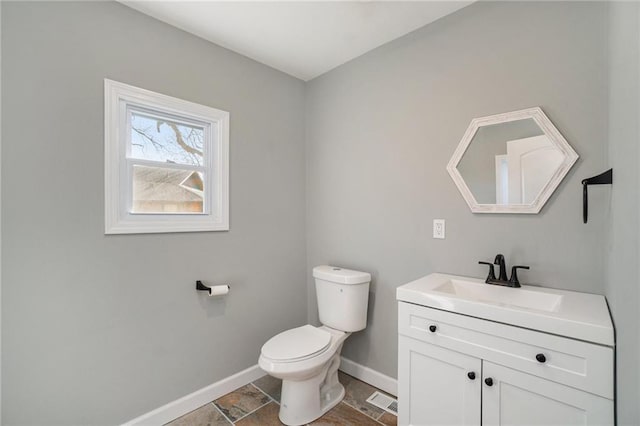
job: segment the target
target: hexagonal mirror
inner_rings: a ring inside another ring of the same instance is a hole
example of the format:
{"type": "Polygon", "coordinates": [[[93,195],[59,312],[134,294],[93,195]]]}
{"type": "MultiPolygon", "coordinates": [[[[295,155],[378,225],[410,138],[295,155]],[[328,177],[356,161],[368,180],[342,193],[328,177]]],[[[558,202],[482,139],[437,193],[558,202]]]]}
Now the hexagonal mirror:
{"type": "Polygon", "coordinates": [[[538,213],[566,175],[578,158],[576,153],[541,109],[536,107],[524,110],[478,118],[472,121],[446,168],[473,213],[538,213]]]}

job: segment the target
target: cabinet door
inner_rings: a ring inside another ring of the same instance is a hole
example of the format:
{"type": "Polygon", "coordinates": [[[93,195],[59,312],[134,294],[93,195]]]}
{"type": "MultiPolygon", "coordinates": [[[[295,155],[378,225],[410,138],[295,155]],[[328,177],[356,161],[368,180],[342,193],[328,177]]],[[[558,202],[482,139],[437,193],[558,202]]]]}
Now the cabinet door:
{"type": "Polygon", "coordinates": [[[404,336],[399,336],[399,365],[398,390],[399,414],[398,421],[400,425],[454,425],[458,426],[469,425],[480,425],[481,415],[481,360],[473,357],[404,336]]]}
{"type": "Polygon", "coordinates": [[[482,419],[483,426],[507,425],[512,426],[530,426],[613,425],[613,401],[605,398],[554,382],[485,361],[483,362],[482,419]],[[491,385],[487,384],[486,380],[490,380],[491,385]]]}

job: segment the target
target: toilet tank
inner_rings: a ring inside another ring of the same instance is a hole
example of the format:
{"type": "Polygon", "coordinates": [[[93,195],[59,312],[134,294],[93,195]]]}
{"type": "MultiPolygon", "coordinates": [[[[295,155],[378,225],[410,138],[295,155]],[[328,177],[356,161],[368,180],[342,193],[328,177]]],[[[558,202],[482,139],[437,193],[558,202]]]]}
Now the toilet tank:
{"type": "Polygon", "coordinates": [[[366,328],[368,301],[368,295],[371,278],[369,273],[356,271],[327,265],[314,267],[313,274],[315,280],[318,308],[320,322],[324,325],[337,330],[348,332],[354,332],[366,328]]]}

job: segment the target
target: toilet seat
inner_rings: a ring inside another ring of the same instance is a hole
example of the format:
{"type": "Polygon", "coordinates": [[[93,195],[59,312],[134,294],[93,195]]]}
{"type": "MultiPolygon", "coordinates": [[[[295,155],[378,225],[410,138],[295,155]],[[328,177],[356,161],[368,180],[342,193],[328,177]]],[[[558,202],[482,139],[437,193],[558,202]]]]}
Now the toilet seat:
{"type": "Polygon", "coordinates": [[[292,329],[280,333],[272,338],[263,345],[261,352],[263,356],[271,360],[279,362],[297,362],[312,358],[324,352],[329,348],[331,341],[331,333],[309,325],[304,326],[292,329]]]}

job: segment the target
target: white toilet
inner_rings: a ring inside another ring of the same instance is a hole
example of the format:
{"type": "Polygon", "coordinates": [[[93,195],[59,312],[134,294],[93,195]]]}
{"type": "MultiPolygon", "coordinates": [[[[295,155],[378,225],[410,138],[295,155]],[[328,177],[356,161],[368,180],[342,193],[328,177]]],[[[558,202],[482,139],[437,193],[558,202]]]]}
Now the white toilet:
{"type": "Polygon", "coordinates": [[[285,331],[272,338],[263,345],[259,361],[260,367],[270,375],[283,380],[279,418],[285,425],[301,425],[312,421],[320,417],[343,399],[345,390],[338,380],[338,368],[340,364],[340,354],[344,340],[353,332],[364,329],[366,325],[368,302],[368,293],[371,277],[369,273],[361,272],[326,265],[313,268],[321,327],[306,325],[285,331]]]}

